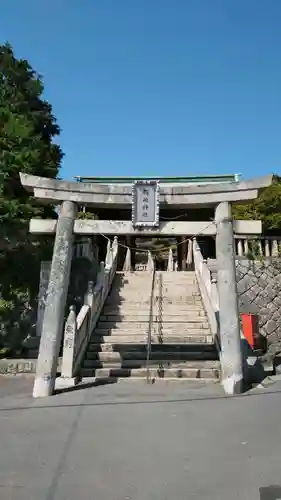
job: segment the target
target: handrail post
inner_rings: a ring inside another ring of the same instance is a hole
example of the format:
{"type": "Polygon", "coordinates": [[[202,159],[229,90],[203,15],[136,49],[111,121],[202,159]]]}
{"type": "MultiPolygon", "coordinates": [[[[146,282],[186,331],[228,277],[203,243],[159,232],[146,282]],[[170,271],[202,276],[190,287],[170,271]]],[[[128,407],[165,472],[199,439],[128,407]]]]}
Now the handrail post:
{"type": "Polygon", "coordinates": [[[64,335],[64,343],[63,350],[62,365],[61,374],[62,378],[73,379],[73,367],[75,351],[75,344],[77,333],[77,319],[74,305],[70,306],[70,311],[65,324],[64,335]]]}
{"type": "Polygon", "coordinates": [[[88,288],[84,298],[84,304],[88,305],[90,309],[89,318],[89,326],[88,324],[89,330],[89,336],[91,333],[91,329],[92,315],[94,300],[94,285],[93,281],[89,281],[88,284],[88,288]]]}
{"type": "Polygon", "coordinates": [[[169,251],[168,262],[167,266],[167,270],[168,272],[172,272],[174,270],[173,253],[172,248],[170,248],[169,251]]]}
{"type": "Polygon", "coordinates": [[[147,270],[148,272],[152,272],[153,273],[155,269],[155,262],[153,257],[152,256],[151,252],[149,250],[148,255],[147,266],[147,270]]]}

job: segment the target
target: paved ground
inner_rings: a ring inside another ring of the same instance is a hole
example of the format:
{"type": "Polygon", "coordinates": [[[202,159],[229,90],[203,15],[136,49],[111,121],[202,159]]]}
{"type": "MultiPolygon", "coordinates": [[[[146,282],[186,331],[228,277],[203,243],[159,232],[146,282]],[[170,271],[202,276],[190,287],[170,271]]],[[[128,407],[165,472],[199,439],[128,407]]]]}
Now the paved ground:
{"type": "Polygon", "coordinates": [[[147,386],[140,382],[125,382],[108,386],[93,387],[41,400],[32,400],[30,396],[32,379],[10,378],[0,378],[0,500],[187,500],[191,499],[206,500],[272,500],[281,498],[281,493],[273,492],[273,486],[281,486],[281,381],[277,382],[263,390],[257,389],[242,397],[226,398],[218,385],[201,386],[197,384],[171,383],[147,386]]]}

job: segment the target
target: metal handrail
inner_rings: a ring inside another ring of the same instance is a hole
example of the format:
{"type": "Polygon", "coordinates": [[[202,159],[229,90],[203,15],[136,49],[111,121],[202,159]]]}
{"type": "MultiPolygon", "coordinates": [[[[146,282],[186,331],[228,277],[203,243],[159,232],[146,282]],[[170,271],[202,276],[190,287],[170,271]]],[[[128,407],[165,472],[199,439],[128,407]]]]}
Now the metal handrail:
{"type": "Polygon", "coordinates": [[[152,329],[153,319],[153,305],[154,295],[155,285],[156,269],[155,260],[153,260],[152,285],[151,283],[151,287],[150,301],[149,316],[149,320],[148,327],[147,340],[146,349],[147,353],[146,358],[146,373],[147,383],[150,383],[150,372],[149,365],[150,367],[151,345],[152,329]]]}

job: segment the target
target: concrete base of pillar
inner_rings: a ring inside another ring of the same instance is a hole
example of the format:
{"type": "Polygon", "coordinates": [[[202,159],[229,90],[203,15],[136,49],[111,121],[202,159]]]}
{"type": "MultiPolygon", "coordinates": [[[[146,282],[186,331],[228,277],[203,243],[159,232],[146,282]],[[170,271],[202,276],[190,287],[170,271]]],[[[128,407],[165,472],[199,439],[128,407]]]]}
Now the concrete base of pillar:
{"type": "Polygon", "coordinates": [[[79,382],[79,377],[58,377],[56,380],[55,386],[55,390],[60,390],[70,388],[76,386],[79,382]]]}
{"type": "Polygon", "coordinates": [[[55,383],[55,379],[51,381],[51,377],[45,377],[36,376],[34,383],[33,392],[33,397],[36,398],[47,397],[52,395],[53,394],[53,390],[55,383]]]}
{"type": "Polygon", "coordinates": [[[226,394],[229,395],[241,394],[243,392],[244,384],[243,378],[241,378],[241,376],[233,374],[231,377],[224,378],[221,383],[223,387],[226,394]]]}

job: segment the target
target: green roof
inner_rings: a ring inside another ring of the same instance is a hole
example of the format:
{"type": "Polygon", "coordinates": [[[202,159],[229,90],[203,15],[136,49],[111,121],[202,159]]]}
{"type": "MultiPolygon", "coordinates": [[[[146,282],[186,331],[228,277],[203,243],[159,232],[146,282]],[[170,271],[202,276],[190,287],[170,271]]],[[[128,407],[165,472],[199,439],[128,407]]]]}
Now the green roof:
{"type": "Polygon", "coordinates": [[[75,179],[79,182],[89,183],[112,184],[121,184],[132,183],[135,181],[152,180],[156,180],[162,183],[210,183],[233,182],[238,182],[240,174],[231,174],[227,175],[217,175],[195,176],[179,177],[175,176],[165,177],[148,176],[150,177],[138,176],[134,177],[134,176],[102,177],[93,177],[75,176],[75,179]]]}

